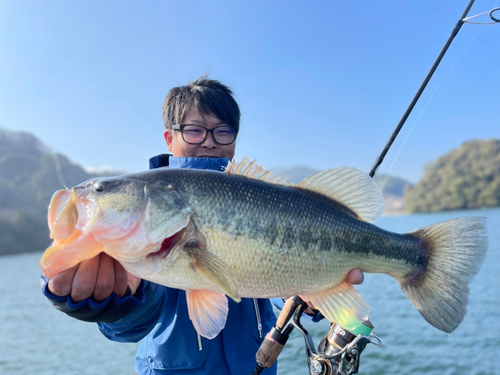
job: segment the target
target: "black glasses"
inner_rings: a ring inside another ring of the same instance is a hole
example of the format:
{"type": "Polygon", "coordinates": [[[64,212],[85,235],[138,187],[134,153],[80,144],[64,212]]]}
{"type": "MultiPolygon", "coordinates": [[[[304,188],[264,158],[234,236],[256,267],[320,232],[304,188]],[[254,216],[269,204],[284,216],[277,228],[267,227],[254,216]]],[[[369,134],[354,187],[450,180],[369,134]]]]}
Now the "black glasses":
{"type": "Polygon", "coordinates": [[[214,140],[216,144],[223,145],[228,145],[234,142],[236,135],[235,128],[228,126],[221,126],[210,129],[204,127],[199,125],[184,124],[182,125],[172,125],[172,129],[180,131],[182,135],[183,140],[187,143],[192,144],[200,144],[204,142],[208,134],[211,133],[214,140]]]}

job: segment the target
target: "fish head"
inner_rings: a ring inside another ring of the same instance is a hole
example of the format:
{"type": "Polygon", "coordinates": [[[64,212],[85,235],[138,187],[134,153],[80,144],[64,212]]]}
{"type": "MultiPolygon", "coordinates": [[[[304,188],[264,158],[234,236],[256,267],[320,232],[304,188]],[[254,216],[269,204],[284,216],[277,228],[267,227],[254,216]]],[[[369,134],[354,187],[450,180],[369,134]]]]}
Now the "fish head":
{"type": "Polygon", "coordinates": [[[118,178],[100,178],[89,180],[69,190],[59,190],[53,196],[49,205],[48,220],[51,238],[58,240],[63,240],[68,238],[76,231],[86,235],[92,233],[100,238],[115,239],[122,237],[130,232],[135,227],[145,208],[147,200],[145,189],[146,183],[141,181],[118,178]]]}
{"type": "Polygon", "coordinates": [[[147,201],[146,188],[146,183],[142,181],[119,177],[112,178],[99,178],[90,180],[72,189],[72,200],[76,208],[78,218],[75,228],[83,233],[93,233],[96,237],[110,239],[115,239],[120,238],[130,233],[136,226],[146,206],[147,201]]]}
{"type": "Polygon", "coordinates": [[[54,241],[44,254],[41,261],[42,272],[46,277],[50,277],[100,253],[105,252],[118,261],[134,262],[157,250],[163,240],[181,230],[188,223],[189,209],[184,202],[180,193],[169,185],[163,186],[146,181],[125,176],[92,179],[70,189],[57,191],[52,198],[49,208],[48,219],[50,234],[54,241]]]}

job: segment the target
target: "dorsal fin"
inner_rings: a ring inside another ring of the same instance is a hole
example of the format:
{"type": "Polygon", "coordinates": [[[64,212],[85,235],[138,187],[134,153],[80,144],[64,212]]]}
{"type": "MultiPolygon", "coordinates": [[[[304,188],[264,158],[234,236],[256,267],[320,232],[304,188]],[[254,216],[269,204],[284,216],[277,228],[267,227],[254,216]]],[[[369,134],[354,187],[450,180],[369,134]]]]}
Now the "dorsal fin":
{"type": "Polygon", "coordinates": [[[341,167],[334,169],[328,169],[320,172],[298,183],[295,186],[322,194],[339,202],[351,209],[363,220],[370,222],[374,221],[383,214],[384,206],[384,199],[382,193],[371,177],[367,174],[354,168],[348,167],[341,167]]]}
{"type": "Polygon", "coordinates": [[[280,185],[292,186],[292,184],[287,182],[283,179],[277,176],[273,175],[268,171],[264,170],[261,166],[258,166],[256,160],[250,162],[246,156],[245,156],[241,162],[237,163],[233,159],[228,165],[225,172],[228,175],[242,175],[251,178],[280,185]]]}

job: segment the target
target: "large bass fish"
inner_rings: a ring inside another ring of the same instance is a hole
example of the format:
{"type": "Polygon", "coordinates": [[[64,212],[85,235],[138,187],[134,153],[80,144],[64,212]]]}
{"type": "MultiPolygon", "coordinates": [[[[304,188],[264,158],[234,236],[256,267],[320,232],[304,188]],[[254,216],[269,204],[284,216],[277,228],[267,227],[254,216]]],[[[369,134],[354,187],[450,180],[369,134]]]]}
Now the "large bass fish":
{"type": "Polygon", "coordinates": [[[48,278],[104,251],[118,261],[133,275],[165,286],[186,290],[189,315],[197,331],[204,337],[214,338],[225,325],[228,309],[226,295],[239,302],[242,297],[262,298],[300,296],[315,306],[327,318],[354,332],[368,318],[369,308],[353,287],[343,280],[351,269],[358,268],[365,272],[383,273],[393,276],[424,318],[438,329],[450,333],[460,324],[466,313],[470,284],[485,256],[487,245],[485,218],[468,217],[435,224],[407,234],[398,234],[383,230],[371,224],[383,212],[383,196],[368,174],[346,167],[323,171],[293,186],[271,175],[245,159],[242,163],[234,164],[224,173],[206,170],[164,168],[136,174],[93,179],[71,189],[56,191],[50,204],[48,216],[52,245],[46,250],[41,261],[42,272],[48,278]]]}

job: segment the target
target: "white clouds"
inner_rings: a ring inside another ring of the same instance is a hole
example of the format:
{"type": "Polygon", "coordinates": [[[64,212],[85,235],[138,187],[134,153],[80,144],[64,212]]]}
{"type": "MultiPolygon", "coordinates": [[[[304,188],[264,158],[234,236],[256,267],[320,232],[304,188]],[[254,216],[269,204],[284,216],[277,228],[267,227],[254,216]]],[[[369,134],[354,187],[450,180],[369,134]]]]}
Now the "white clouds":
{"type": "Polygon", "coordinates": [[[113,171],[113,168],[109,165],[104,165],[96,167],[92,166],[85,166],[83,167],[86,172],[90,174],[97,173],[104,173],[113,171]]]}

